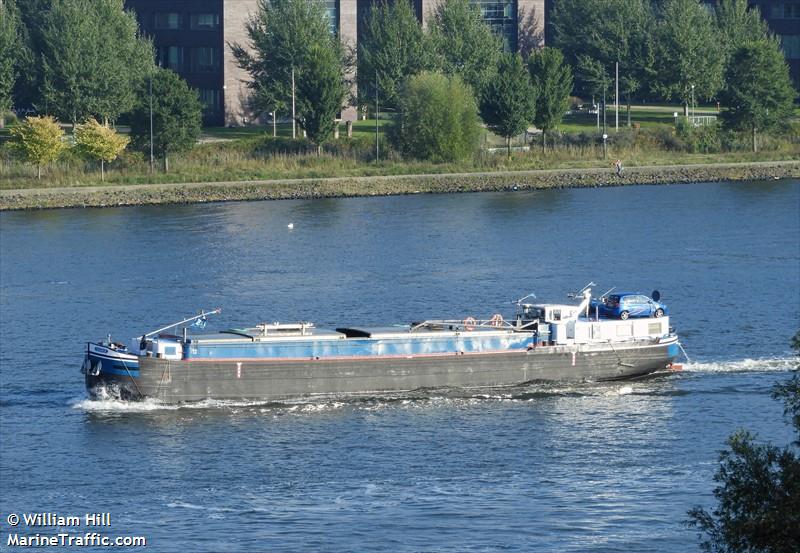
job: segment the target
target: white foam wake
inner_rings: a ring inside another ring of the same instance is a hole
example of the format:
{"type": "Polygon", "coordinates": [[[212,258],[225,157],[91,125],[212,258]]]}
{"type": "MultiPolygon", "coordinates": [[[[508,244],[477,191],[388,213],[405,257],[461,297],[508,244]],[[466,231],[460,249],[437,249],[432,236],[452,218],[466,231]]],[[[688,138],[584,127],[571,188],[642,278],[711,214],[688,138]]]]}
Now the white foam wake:
{"type": "Polygon", "coordinates": [[[779,357],[755,359],[747,359],[724,361],[696,362],[687,363],[683,364],[683,370],[690,372],[759,372],[790,371],[796,369],[800,363],[797,357],[779,357]]]}

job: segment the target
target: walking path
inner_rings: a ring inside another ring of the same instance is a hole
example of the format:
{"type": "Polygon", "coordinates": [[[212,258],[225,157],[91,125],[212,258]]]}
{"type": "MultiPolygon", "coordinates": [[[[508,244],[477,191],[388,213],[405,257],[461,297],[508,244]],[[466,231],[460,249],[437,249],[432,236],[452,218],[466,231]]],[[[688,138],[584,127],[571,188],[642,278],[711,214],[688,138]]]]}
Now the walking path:
{"type": "Polygon", "coordinates": [[[421,193],[442,193],[478,191],[631,185],[636,184],[670,184],[730,180],[751,180],[785,178],[800,178],[800,161],[771,161],[727,164],[703,164],[626,167],[621,177],[611,168],[588,168],[434,174],[284,179],[190,183],[59,187],[0,190],[0,210],[69,207],[99,207],[103,206],[269,199],[364,196],[421,193]]]}

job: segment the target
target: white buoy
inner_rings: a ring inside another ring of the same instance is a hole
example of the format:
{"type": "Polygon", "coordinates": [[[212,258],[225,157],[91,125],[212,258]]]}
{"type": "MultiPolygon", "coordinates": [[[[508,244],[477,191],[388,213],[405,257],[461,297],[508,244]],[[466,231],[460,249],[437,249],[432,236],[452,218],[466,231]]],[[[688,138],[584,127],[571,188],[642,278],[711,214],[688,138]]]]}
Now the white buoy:
{"type": "Polygon", "coordinates": [[[288,229],[292,229],[294,228],[294,224],[293,223],[289,223],[287,226],[288,229]]]}

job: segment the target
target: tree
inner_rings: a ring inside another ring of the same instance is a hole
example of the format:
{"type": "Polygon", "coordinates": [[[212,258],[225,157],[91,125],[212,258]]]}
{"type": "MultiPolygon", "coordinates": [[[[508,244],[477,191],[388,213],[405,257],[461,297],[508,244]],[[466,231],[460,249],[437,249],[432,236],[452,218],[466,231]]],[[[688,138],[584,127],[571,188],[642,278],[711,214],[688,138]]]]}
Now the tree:
{"type": "Polygon", "coordinates": [[[766,39],[770,37],[768,25],[762,17],[757,7],[750,7],[748,0],[717,0],[714,10],[717,24],[727,57],[731,56],[733,52],[746,43],[766,39]]]}
{"type": "Polygon", "coordinates": [[[15,6],[18,17],[18,25],[19,41],[13,55],[15,56],[16,78],[11,94],[14,106],[20,108],[32,108],[37,104],[40,97],[41,85],[41,68],[34,54],[34,46],[38,33],[41,28],[40,22],[47,10],[50,0],[26,0],[22,2],[12,0],[6,5],[15,6]]]}
{"type": "Polygon", "coordinates": [[[537,92],[535,115],[533,122],[542,132],[542,151],[544,152],[546,145],[546,134],[557,126],[561,121],[569,105],[569,97],[573,81],[571,67],[564,62],[563,54],[557,49],[546,47],[532,53],[528,61],[528,68],[530,72],[533,87],[537,92]]]}
{"type": "Polygon", "coordinates": [[[433,53],[430,41],[423,31],[409,0],[399,0],[392,2],[382,0],[372,4],[364,26],[363,36],[359,39],[358,64],[358,88],[362,104],[369,103],[374,94],[376,77],[378,84],[378,90],[382,105],[396,109],[400,89],[408,78],[424,70],[433,68],[433,53]]]}
{"type": "Polygon", "coordinates": [[[123,10],[123,0],[53,0],[51,9],[45,14],[40,39],[42,74],[42,108],[73,124],[90,116],[98,116],[105,120],[114,120],[121,114],[130,111],[135,103],[137,86],[153,66],[153,50],[150,42],[138,36],[138,24],[134,14],[123,10]]]}
{"type": "Polygon", "coordinates": [[[63,137],[64,133],[58,122],[52,117],[46,116],[44,117],[28,117],[22,124],[12,127],[10,132],[15,139],[12,143],[14,148],[26,162],[36,165],[37,169],[37,179],[41,180],[41,166],[57,159],[60,154],[66,147],[63,137]]]}
{"type": "Polygon", "coordinates": [[[316,145],[320,154],[322,149],[322,143],[332,137],[336,124],[335,118],[344,104],[349,91],[344,78],[341,60],[335,49],[319,45],[313,45],[309,52],[310,56],[297,82],[297,95],[301,100],[298,115],[298,122],[305,131],[310,142],[316,145]]]}
{"type": "Polygon", "coordinates": [[[590,95],[602,94],[602,83],[614,84],[615,64],[619,63],[620,90],[626,99],[629,125],[630,117],[631,97],[645,90],[645,85],[653,78],[654,42],[651,35],[656,19],[649,0],[562,0],[554,5],[551,20],[554,32],[554,43],[563,53],[567,63],[576,68],[576,90],[579,94],[590,95]]]}
{"type": "MultiPolygon", "coordinates": [[[[317,47],[328,48],[334,51],[340,65],[346,74],[352,64],[351,58],[336,37],[331,33],[330,22],[321,2],[309,2],[305,0],[259,0],[255,12],[247,22],[246,27],[249,40],[249,49],[238,43],[229,44],[239,66],[251,74],[251,80],[248,84],[255,97],[251,105],[255,109],[262,110],[268,105],[291,105],[294,97],[294,104],[315,104],[316,98],[314,93],[301,97],[297,94],[297,83],[304,78],[303,73],[309,70],[317,47]]],[[[313,92],[313,87],[305,87],[306,92],[313,92]]],[[[295,113],[296,122],[302,123],[295,113]]]]}
{"type": "Polygon", "coordinates": [[[536,90],[532,87],[530,77],[522,59],[518,54],[505,53],[501,56],[496,76],[485,88],[480,107],[481,116],[484,121],[493,132],[506,138],[508,158],[511,156],[511,138],[522,133],[533,119],[535,114],[536,90]]]}
{"type": "Polygon", "coordinates": [[[397,148],[407,156],[436,161],[454,161],[463,159],[474,153],[477,148],[480,135],[480,128],[475,100],[471,88],[456,75],[449,77],[439,73],[425,72],[410,78],[403,90],[400,101],[400,113],[390,128],[390,137],[397,148]]]}
{"type": "Polygon", "coordinates": [[[94,118],[90,118],[84,124],[76,126],[74,133],[76,146],[81,152],[90,157],[99,160],[101,165],[101,181],[104,181],[104,162],[110,162],[117,158],[124,150],[130,141],[129,137],[119,134],[115,129],[97,122],[94,118]]]}
{"type": "Polygon", "coordinates": [[[696,0],[665,0],[661,12],[661,17],[656,29],[656,77],[653,88],[667,100],[678,100],[684,104],[684,115],[688,115],[688,106],[693,97],[710,99],[718,93],[723,84],[724,52],[718,30],[711,14],[696,0]]]}
{"type": "Polygon", "coordinates": [[[139,92],[138,102],[131,114],[131,132],[135,144],[142,149],[150,149],[150,102],[152,98],[153,131],[153,148],[155,155],[163,158],[165,171],[169,171],[169,155],[192,150],[200,135],[202,119],[202,106],[196,91],[189,88],[185,81],[170,69],[157,69],[152,76],[152,97],[149,93],[148,83],[143,83],[139,92]]]}
{"type": "Polygon", "coordinates": [[[436,5],[430,32],[437,58],[437,64],[446,75],[459,75],[461,79],[472,87],[475,95],[479,97],[487,83],[494,77],[499,57],[502,51],[502,41],[482,19],[479,9],[467,0],[446,0],[436,5]]]}
{"type": "Polygon", "coordinates": [[[726,85],[721,97],[725,107],[721,115],[725,126],[732,129],[742,130],[746,129],[752,132],[752,151],[757,151],[757,132],[771,129],[787,121],[792,116],[793,104],[796,95],[783,54],[776,40],[772,39],[764,39],[746,44],[733,53],[726,74],[726,85]]]}
{"type": "MultiPolygon", "coordinates": [[[[710,512],[698,506],[690,510],[688,525],[700,530],[701,546],[707,552],[732,553],[740,552],[795,553],[800,550],[800,458],[797,448],[800,443],[800,375],[796,374],[790,379],[773,387],[773,397],[784,400],[784,414],[790,416],[797,436],[794,446],[780,448],[770,444],[758,444],[754,435],[744,431],[737,432],[728,439],[728,448],[720,454],[720,465],[714,477],[717,486],[713,493],[719,504],[710,512]]],[[[800,353],[800,330],[793,337],[793,348],[800,353]]]]}
{"type": "Polygon", "coordinates": [[[12,103],[11,93],[17,78],[18,70],[16,58],[21,47],[21,40],[19,28],[20,24],[16,10],[14,0],[0,0],[0,129],[5,127],[5,114],[11,109],[12,103]]]}

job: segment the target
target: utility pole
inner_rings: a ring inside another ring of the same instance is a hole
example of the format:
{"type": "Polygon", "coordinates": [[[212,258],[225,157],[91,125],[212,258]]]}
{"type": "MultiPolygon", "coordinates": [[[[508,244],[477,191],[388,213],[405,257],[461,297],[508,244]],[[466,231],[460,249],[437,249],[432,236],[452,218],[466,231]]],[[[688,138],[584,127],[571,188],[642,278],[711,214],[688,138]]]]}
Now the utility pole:
{"type": "Polygon", "coordinates": [[[608,158],[607,157],[607,139],[608,137],[607,132],[606,109],[606,90],[607,86],[604,76],[603,101],[603,136],[602,134],[603,142],[603,147],[604,159],[608,158]]]}
{"type": "Polygon", "coordinates": [[[296,140],[296,115],[295,92],[295,73],[294,66],[292,66],[291,75],[292,99],[292,138],[296,140]]]}
{"type": "Polygon", "coordinates": [[[153,92],[152,88],[153,84],[153,74],[151,70],[150,74],[149,85],[149,113],[150,135],[150,173],[154,173],[154,137],[153,114],[153,92]]]}
{"type": "Polygon", "coordinates": [[[376,160],[376,164],[379,160],[379,120],[378,116],[379,112],[379,103],[378,80],[378,74],[376,69],[375,78],[375,111],[376,125],[375,130],[376,160]]]}
{"type": "Polygon", "coordinates": [[[616,112],[615,117],[615,131],[618,132],[619,128],[619,62],[616,62],[615,67],[616,80],[615,91],[615,108],[616,112]]]}

